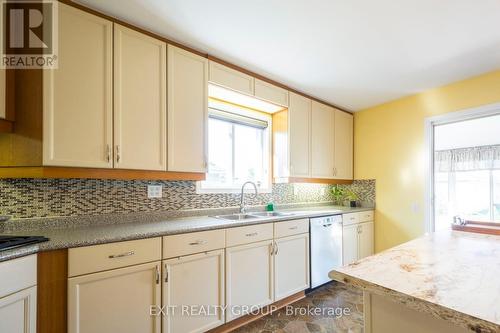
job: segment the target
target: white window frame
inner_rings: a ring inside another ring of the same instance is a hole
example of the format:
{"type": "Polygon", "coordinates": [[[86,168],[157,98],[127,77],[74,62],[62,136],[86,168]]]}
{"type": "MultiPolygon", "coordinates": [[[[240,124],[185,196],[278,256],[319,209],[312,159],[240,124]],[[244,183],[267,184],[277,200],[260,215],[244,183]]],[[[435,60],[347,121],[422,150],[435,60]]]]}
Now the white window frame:
{"type": "MultiPolygon", "coordinates": [[[[272,145],[272,115],[262,112],[247,109],[243,107],[234,107],[234,106],[226,111],[240,115],[265,121],[268,123],[268,127],[264,130],[266,136],[264,144],[268,147],[267,166],[267,187],[258,187],[258,193],[272,193],[272,160],[273,156],[272,145]]],[[[202,188],[202,181],[196,181],[196,193],[199,194],[222,193],[241,193],[241,187],[221,188],[202,188]]],[[[254,193],[252,187],[249,186],[245,188],[245,193],[254,193]]],[[[233,162],[233,169],[234,167],[234,160],[233,162]]]]}
{"type": "Polygon", "coordinates": [[[495,103],[478,107],[452,112],[437,116],[429,117],[424,120],[425,154],[425,175],[424,208],[424,224],[426,233],[430,233],[435,231],[435,225],[434,206],[435,202],[434,183],[434,130],[435,126],[443,125],[462,121],[475,119],[497,115],[500,115],[500,103],[495,103]]]}

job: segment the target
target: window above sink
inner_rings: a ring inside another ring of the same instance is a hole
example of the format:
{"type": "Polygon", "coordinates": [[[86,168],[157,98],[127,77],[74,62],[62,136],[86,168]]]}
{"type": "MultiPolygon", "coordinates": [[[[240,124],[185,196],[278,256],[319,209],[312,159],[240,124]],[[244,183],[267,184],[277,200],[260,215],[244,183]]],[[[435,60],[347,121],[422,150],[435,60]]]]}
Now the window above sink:
{"type": "Polygon", "coordinates": [[[251,181],[257,184],[260,193],[271,193],[271,154],[272,148],[271,144],[272,118],[270,114],[262,112],[213,98],[209,98],[208,141],[208,170],[205,181],[197,182],[197,193],[239,193],[243,183],[251,181]]]}

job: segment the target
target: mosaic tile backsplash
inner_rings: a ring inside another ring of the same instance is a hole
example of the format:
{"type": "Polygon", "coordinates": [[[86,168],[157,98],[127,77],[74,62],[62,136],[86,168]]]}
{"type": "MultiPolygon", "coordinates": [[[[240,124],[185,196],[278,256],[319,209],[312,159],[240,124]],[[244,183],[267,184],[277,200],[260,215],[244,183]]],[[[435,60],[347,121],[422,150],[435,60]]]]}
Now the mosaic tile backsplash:
{"type": "MultiPolygon", "coordinates": [[[[83,216],[122,213],[189,210],[196,209],[219,208],[226,208],[239,206],[240,194],[196,194],[196,182],[190,181],[127,181],[105,180],[69,179],[2,179],[0,183],[0,215],[10,215],[16,219],[40,217],[58,217],[83,216]],[[147,185],[163,185],[163,198],[147,199],[147,185]]],[[[262,193],[255,198],[253,194],[246,194],[246,203],[251,206],[264,205],[271,201],[277,204],[312,203],[332,202],[333,198],[330,193],[332,185],[312,184],[273,184],[272,193],[262,193]]],[[[358,180],[349,185],[341,185],[349,188],[359,196],[359,200],[364,205],[374,206],[375,200],[375,180],[358,180]]]]}

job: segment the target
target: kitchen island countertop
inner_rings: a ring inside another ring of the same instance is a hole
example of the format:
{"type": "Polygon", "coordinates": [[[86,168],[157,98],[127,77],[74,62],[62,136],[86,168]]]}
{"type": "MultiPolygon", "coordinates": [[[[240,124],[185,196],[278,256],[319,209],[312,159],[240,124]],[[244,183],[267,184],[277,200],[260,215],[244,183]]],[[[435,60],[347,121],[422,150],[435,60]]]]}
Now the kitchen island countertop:
{"type": "Polygon", "coordinates": [[[449,230],[437,232],[400,245],[330,272],[329,276],[333,279],[362,289],[366,292],[387,297],[416,311],[424,312],[475,332],[500,333],[500,236],[469,233],[449,230]]]}

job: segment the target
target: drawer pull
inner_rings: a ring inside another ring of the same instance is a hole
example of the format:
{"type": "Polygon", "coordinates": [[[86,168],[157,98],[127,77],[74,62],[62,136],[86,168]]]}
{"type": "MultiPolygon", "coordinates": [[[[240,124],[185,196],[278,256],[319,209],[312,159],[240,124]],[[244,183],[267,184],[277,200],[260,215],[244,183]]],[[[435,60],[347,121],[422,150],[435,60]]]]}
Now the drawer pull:
{"type": "Polygon", "coordinates": [[[108,258],[111,259],[126,257],[131,256],[135,254],[135,251],[130,251],[128,252],[127,252],[119,254],[113,255],[109,255],[108,258]]]}
{"type": "Polygon", "coordinates": [[[245,234],[245,236],[250,237],[252,237],[258,235],[258,232],[255,232],[251,233],[245,234]]]}
{"type": "Polygon", "coordinates": [[[191,246],[198,245],[204,245],[208,243],[206,240],[197,240],[197,241],[189,243],[189,245],[193,245],[191,246]]]}
{"type": "Polygon", "coordinates": [[[296,226],[292,226],[294,227],[290,227],[289,230],[295,230],[299,227],[296,226]]]}

